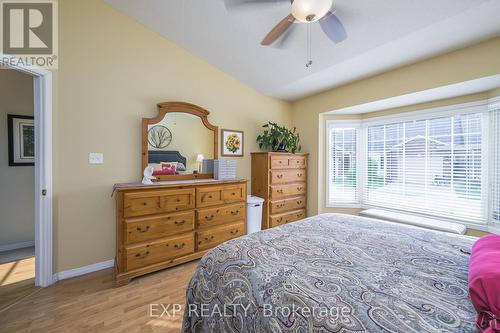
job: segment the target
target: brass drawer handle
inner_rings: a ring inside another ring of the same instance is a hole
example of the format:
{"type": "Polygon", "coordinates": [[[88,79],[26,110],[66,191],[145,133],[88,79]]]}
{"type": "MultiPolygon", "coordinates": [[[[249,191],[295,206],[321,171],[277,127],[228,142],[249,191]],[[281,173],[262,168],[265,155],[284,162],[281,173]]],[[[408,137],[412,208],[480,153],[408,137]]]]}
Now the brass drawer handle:
{"type": "Polygon", "coordinates": [[[283,220],[283,218],[280,218],[277,220],[280,224],[283,220]]]}
{"type": "Polygon", "coordinates": [[[297,205],[303,204],[302,203],[302,201],[297,201],[297,205]]]}
{"type": "Polygon", "coordinates": [[[177,249],[181,249],[184,248],[185,244],[186,243],[181,243],[183,244],[176,244],[173,246],[177,249]]]}
{"type": "Polygon", "coordinates": [[[299,173],[298,172],[297,177],[301,177],[304,175],[301,173],[299,173]]]}
{"type": "Polygon", "coordinates": [[[277,193],[283,194],[283,189],[279,189],[278,188],[277,193]]]}
{"type": "Polygon", "coordinates": [[[149,224],[148,226],[144,227],[146,228],[137,227],[136,230],[141,233],[147,232],[150,228],[149,224]]]}
{"type": "Polygon", "coordinates": [[[181,226],[181,225],[185,224],[186,221],[184,220],[180,221],[176,221],[174,222],[177,226],[181,226]]]}
{"type": "Polygon", "coordinates": [[[214,237],[212,234],[211,236],[207,236],[204,238],[206,242],[207,241],[211,241],[215,238],[214,237]]]}
{"type": "Polygon", "coordinates": [[[138,253],[134,256],[137,258],[143,259],[147,257],[148,256],[150,252],[148,251],[147,250],[144,254],[138,253]]]}
{"type": "Polygon", "coordinates": [[[213,215],[209,215],[211,216],[205,216],[205,219],[209,221],[214,219],[215,216],[213,215]]]}
{"type": "Polygon", "coordinates": [[[297,190],[300,191],[304,188],[302,187],[297,187],[297,190]]]}
{"type": "Polygon", "coordinates": [[[175,200],[178,202],[182,201],[178,198],[175,200]]]}
{"type": "Polygon", "coordinates": [[[231,211],[230,213],[233,215],[238,215],[239,214],[239,210],[235,210],[237,211],[231,211]]]}
{"type": "Polygon", "coordinates": [[[212,199],[212,195],[209,195],[208,198],[211,199],[212,199]]]}
{"type": "Polygon", "coordinates": [[[147,202],[143,202],[143,205],[146,206],[147,206],[147,202]]]}
{"type": "Polygon", "coordinates": [[[279,174],[276,176],[278,179],[282,179],[283,178],[283,174],[279,174]]]}
{"type": "Polygon", "coordinates": [[[239,229],[234,229],[236,230],[232,230],[229,232],[233,235],[237,234],[239,231],[239,229]]]}
{"type": "Polygon", "coordinates": [[[231,195],[234,196],[237,194],[234,192],[233,191],[231,195]]]}

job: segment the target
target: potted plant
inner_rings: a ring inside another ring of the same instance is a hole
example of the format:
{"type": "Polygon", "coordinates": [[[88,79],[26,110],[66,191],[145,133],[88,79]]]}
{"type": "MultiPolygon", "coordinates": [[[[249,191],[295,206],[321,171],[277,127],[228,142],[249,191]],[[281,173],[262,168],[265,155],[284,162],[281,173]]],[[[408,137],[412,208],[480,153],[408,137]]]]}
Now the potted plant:
{"type": "Polygon", "coordinates": [[[301,150],[301,147],[299,143],[299,135],[296,131],[295,127],[291,130],[272,122],[268,122],[268,124],[263,125],[264,130],[263,134],[257,136],[257,140],[260,148],[269,149],[273,151],[279,151],[295,153],[301,150]]]}

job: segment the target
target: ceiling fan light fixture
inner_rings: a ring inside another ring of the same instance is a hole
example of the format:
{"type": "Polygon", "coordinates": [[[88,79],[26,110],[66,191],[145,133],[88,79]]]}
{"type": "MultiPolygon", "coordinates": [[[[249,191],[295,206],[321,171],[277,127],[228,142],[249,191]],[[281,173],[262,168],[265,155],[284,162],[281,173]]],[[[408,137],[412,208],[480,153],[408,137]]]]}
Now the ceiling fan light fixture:
{"type": "Polygon", "coordinates": [[[320,19],[327,14],[327,13],[331,8],[333,4],[333,0],[293,0],[292,5],[292,14],[298,21],[306,23],[314,22],[320,19]]]}

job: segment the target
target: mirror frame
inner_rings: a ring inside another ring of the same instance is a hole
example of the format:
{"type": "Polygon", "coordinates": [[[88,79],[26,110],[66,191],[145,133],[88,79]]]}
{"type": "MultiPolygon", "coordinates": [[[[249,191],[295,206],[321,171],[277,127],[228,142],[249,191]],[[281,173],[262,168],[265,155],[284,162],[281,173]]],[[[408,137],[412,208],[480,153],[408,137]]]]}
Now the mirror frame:
{"type": "MultiPolygon", "coordinates": [[[[210,123],[208,119],[209,111],[199,106],[184,102],[163,102],[157,104],[158,110],[157,116],[150,118],[142,118],[142,163],[141,178],[143,177],[142,173],[148,164],[148,126],[162,121],[167,113],[187,113],[199,117],[206,128],[214,132],[214,143],[213,160],[218,159],[218,127],[210,123]]],[[[165,175],[157,176],[157,181],[174,180],[205,179],[213,178],[213,174],[196,173],[198,174],[187,174],[165,175]]]]}

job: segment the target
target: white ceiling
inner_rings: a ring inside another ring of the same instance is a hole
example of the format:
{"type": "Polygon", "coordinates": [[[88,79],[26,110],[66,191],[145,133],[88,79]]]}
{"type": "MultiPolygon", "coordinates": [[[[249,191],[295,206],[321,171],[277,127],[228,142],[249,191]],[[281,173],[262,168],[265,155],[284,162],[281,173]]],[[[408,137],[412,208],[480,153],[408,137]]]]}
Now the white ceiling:
{"type": "Polygon", "coordinates": [[[306,69],[306,35],[307,29],[305,24],[294,24],[294,29],[285,42],[271,47],[260,47],[260,41],[275,24],[289,13],[291,4],[269,0],[269,4],[247,5],[228,14],[222,0],[104,0],[109,4],[196,55],[266,95],[288,100],[293,100],[365,77],[471,44],[478,41],[500,35],[500,0],[335,0],[334,5],[337,9],[336,15],[341,19],[349,36],[343,43],[332,44],[323,33],[317,23],[312,25],[312,46],[313,68],[306,69]]]}

